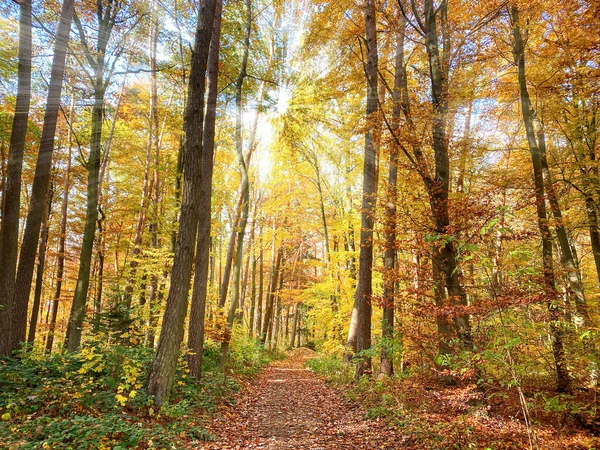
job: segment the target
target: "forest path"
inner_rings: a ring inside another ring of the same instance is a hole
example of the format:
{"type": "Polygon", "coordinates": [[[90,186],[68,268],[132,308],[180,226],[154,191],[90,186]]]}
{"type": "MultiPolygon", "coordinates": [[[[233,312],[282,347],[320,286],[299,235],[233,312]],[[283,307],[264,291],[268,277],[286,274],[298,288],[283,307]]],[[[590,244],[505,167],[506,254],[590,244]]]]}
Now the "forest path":
{"type": "Polygon", "coordinates": [[[351,449],[404,449],[401,436],[382,422],[367,420],[364,411],[357,403],[347,400],[304,366],[305,362],[309,358],[308,351],[296,350],[287,359],[273,363],[266,368],[253,383],[241,393],[237,403],[217,413],[214,420],[208,426],[209,431],[216,436],[216,440],[200,447],[207,450],[242,449],[284,450],[293,449],[328,450],[351,449]]]}

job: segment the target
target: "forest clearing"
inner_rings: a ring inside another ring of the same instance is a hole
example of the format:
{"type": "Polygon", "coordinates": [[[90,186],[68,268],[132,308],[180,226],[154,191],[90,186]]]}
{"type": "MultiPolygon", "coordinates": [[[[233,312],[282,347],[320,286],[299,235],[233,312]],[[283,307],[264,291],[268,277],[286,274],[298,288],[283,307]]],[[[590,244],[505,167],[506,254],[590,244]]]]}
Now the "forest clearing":
{"type": "Polygon", "coordinates": [[[0,448],[21,449],[600,449],[599,373],[600,353],[600,2],[591,0],[3,0],[0,11],[0,448]]]}

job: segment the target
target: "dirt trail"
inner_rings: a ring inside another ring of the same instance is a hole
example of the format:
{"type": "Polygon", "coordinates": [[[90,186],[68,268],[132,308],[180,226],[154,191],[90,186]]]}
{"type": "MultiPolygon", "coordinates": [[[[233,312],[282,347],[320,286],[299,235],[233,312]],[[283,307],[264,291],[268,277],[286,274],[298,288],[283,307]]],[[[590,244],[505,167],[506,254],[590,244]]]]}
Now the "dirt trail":
{"type": "Polygon", "coordinates": [[[261,449],[268,450],[305,449],[316,450],[362,449],[404,449],[401,437],[381,422],[366,420],[364,411],[355,403],[347,400],[304,367],[307,356],[306,352],[296,351],[286,360],[274,363],[267,367],[253,384],[248,387],[240,396],[237,403],[217,413],[216,418],[207,427],[217,437],[216,441],[205,444],[202,449],[261,449]]]}

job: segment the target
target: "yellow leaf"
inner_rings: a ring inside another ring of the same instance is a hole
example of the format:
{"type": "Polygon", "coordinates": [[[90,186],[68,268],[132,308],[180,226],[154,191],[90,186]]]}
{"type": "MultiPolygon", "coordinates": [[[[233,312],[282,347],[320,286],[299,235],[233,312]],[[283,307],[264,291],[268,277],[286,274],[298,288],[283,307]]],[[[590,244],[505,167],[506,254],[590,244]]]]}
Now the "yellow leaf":
{"type": "Polygon", "coordinates": [[[125,405],[127,402],[127,397],[126,397],[122,395],[118,394],[116,395],[115,396],[116,400],[122,405],[120,406],[125,406],[125,405]]]}

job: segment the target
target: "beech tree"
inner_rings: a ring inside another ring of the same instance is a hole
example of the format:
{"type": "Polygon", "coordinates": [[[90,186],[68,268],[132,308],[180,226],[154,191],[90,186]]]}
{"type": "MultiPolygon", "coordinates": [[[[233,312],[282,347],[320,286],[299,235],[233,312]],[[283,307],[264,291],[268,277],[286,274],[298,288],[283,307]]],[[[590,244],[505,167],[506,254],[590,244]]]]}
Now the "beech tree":
{"type": "Polygon", "coordinates": [[[31,61],[32,57],[31,2],[26,0],[20,3],[19,37],[18,90],[12,127],[6,173],[6,180],[3,184],[2,207],[2,220],[0,230],[0,265],[5,268],[0,275],[0,328],[4,330],[3,337],[0,341],[0,355],[9,355],[13,349],[11,340],[12,304],[18,247],[18,237],[19,215],[21,195],[21,179],[31,96],[31,61]]]}
{"type": "Polygon", "coordinates": [[[44,122],[27,216],[13,294],[11,325],[11,349],[16,349],[19,343],[25,341],[25,335],[27,324],[27,314],[36,254],[40,232],[46,209],[45,205],[50,182],[55,135],[60,104],[68,41],[73,13],[73,1],[65,0],[62,7],[59,23],[56,32],[55,46],[44,117],[44,122]]]}
{"type": "Polygon", "coordinates": [[[185,122],[184,179],[179,229],[169,292],[158,345],[149,375],[147,390],[149,394],[154,396],[154,402],[160,406],[168,397],[168,393],[174,376],[178,354],[184,331],[184,323],[187,312],[189,287],[198,225],[203,147],[204,100],[207,62],[215,18],[216,0],[203,0],[200,4],[193,56],[190,69],[185,122]]]}

